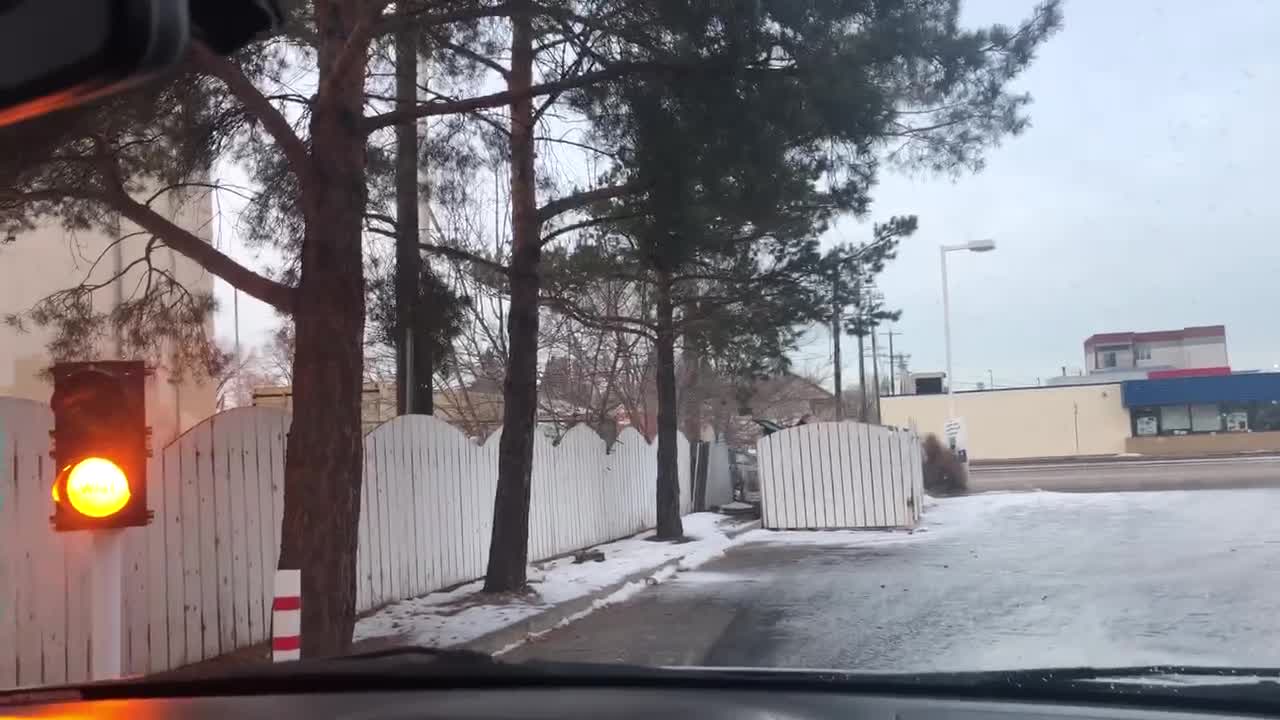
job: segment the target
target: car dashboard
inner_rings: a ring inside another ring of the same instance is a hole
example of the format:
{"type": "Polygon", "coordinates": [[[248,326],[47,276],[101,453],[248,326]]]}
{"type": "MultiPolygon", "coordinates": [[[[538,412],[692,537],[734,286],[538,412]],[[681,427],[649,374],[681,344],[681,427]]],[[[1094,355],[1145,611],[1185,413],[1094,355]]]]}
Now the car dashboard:
{"type": "Polygon", "coordinates": [[[0,706],[0,718],[128,718],[132,720],[219,720],[223,718],[296,720],[489,720],[573,718],[596,720],[652,719],[747,720],[1015,720],[1199,720],[1206,718],[1243,718],[1249,716],[1086,703],[987,701],[983,700],[816,691],[776,691],[769,689],[741,689],[601,687],[488,688],[327,692],[317,687],[315,692],[278,694],[132,698],[81,700],[36,690],[0,706]]]}

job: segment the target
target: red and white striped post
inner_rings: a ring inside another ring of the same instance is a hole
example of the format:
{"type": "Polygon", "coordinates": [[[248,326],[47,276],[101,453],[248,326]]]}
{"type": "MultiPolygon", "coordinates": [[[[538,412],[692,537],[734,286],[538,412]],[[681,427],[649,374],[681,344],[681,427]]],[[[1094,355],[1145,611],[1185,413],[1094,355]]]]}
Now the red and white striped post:
{"type": "Polygon", "coordinates": [[[275,589],[272,610],[272,662],[300,660],[301,591],[300,586],[300,570],[277,570],[275,577],[275,589]]]}

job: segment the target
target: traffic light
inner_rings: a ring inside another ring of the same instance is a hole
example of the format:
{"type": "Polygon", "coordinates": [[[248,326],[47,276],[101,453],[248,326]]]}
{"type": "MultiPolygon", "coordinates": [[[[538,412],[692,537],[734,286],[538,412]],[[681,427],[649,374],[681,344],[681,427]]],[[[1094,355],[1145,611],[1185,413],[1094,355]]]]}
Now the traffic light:
{"type": "Polygon", "coordinates": [[[101,361],[55,364],[52,369],[54,388],[51,404],[54,413],[53,448],[51,452],[57,473],[52,490],[54,505],[53,523],[55,531],[67,531],[118,528],[146,525],[150,519],[146,498],[146,468],[149,451],[149,431],[145,416],[145,364],[140,361],[101,361]]]}

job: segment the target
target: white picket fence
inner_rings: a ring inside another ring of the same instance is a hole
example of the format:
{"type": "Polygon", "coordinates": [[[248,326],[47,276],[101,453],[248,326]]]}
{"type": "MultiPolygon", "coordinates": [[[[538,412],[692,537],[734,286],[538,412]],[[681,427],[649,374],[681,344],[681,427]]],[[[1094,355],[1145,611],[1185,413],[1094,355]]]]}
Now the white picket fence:
{"type": "MultiPolygon", "coordinates": [[[[148,503],[156,517],[149,527],[125,530],[124,667],[127,673],[157,672],[214,657],[269,639],[273,574],[278,556],[283,494],[283,457],[289,418],[283,411],[242,407],[209,418],[154,455],[149,466],[148,503]]],[[[358,609],[362,611],[482,576],[487,557],[497,468],[497,436],[478,446],[445,422],[427,416],[406,416],[386,423],[366,436],[358,563],[358,609]]],[[[89,676],[89,536],[85,533],[54,533],[49,523],[53,469],[48,454],[52,414],[45,404],[0,397],[0,688],[86,680],[89,676]]],[[[590,428],[578,427],[556,444],[540,436],[535,441],[530,533],[530,558],[545,558],[642,531],[655,523],[656,450],[635,429],[624,430],[611,450],[590,428]]],[[[691,499],[687,440],[679,438],[682,513],[689,511],[691,499]]]]}
{"type": "Polygon", "coordinates": [[[914,432],[855,422],[828,422],[797,426],[762,437],[757,444],[758,466],[762,497],[762,523],[765,528],[782,529],[877,528],[913,527],[920,519],[924,495],[922,455],[919,438],[914,432]]]}

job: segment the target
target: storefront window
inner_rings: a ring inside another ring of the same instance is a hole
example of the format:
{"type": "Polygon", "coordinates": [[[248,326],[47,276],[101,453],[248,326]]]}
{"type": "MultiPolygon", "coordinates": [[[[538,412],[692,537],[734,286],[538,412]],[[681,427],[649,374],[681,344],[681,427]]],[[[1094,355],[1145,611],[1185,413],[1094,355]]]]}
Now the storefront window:
{"type": "Polygon", "coordinates": [[[1132,422],[1131,432],[1134,437],[1146,437],[1158,435],[1183,435],[1195,433],[1242,432],[1280,432],[1280,400],[1274,401],[1209,403],[1134,407],[1130,409],[1132,422]]]}
{"type": "Polygon", "coordinates": [[[1193,432],[1218,432],[1222,430],[1222,418],[1217,404],[1197,404],[1190,406],[1191,428],[1193,432]]]}
{"type": "Polygon", "coordinates": [[[1159,435],[1159,412],[1158,408],[1148,407],[1143,408],[1136,408],[1133,410],[1134,426],[1134,434],[1139,437],[1159,435]]]}
{"type": "Polygon", "coordinates": [[[1160,407],[1160,426],[1163,434],[1185,434],[1191,431],[1192,426],[1189,405],[1169,405],[1160,407]]]}
{"type": "Polygon", "coordinates": [[[1280,430],[1280,402],[1274,401],[1257,403],[1254,422],[1252,429],[1256,431],[1275,431],[1280,430]]]}
{"type": "Polygon", "coordinates": [[[1244,404],[1223,404],[1221,413],[1224,429],[1228,432],[1249,432],[1250,428],[1249,417],[1250,417],[1249,406],[1244,404]]]}

